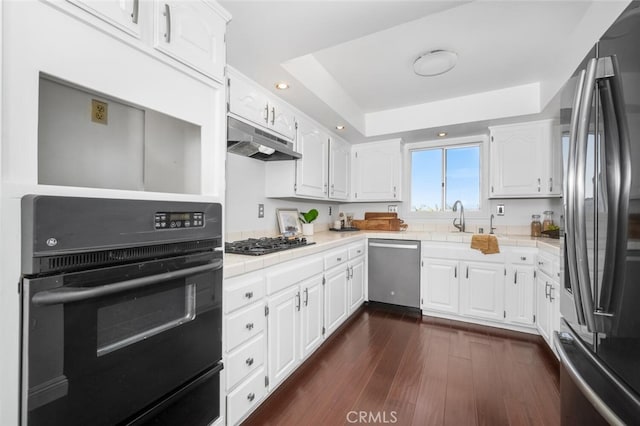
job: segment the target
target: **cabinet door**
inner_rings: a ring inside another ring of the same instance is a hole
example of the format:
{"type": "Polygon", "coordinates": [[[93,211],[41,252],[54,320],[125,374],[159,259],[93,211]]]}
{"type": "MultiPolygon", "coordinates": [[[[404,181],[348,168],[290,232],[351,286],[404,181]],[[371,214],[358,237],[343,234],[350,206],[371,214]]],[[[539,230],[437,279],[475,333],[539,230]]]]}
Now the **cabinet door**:
{"type": "Polygon", "coordinates": [[[349,268],[345,265],[334,268],[325,275],[325,317],[326,337],[338,328],[347,317],[347,281],[349,274],[349,268]]]}
{"type": "Polygon", "coordinates": [[[350,164],[350,144],[340,139],[335,138],[331,138],[329,146],[329,198],[334,199],[345,200],[348,198],[349,190],[350,164]]]}
{"type": "Polygon", "coordinates": [[[350,263],[349,293],[349,313],[351,313],[357,309],[364,301],[364,258],[361,258],[350,263]]]}
{"type": "Polygon", "coordinates": [[[462,291],[463,309],[463,313],[467,315],[485,319],[503,321],[506,315],[504,311],[504,283],[505,269],[503,265],[477,262],[467,262],[460,264],[464,272],[462,291]]]}
{"type": "Polygon", "coordinates": [[[293,110],[282,104],[278,104],[270,101],[269,106],[269,127],[289,140],[294,140],[296,135],[295,118],[293,110]]]}
{"type": "Polygon", "coordinates": [[[297,132],[297,149],[302,155],[302,159],[296,161],[296,194],[306,196],[318,198],[326,198],[328,191],[328,183],[327,179],[328,167],[328,135],[318,127],[310,123],[303,121],[299,121],[297,132]]]}
{"type": "Polygon", "coordinates": [[[139,12],[140,3],[136,0],[106,0],[100,1],[78,0],[68,0],[98,17],[108,23],[138,38],[140,37],[139,12]]]}
{"type": "Polygon", "coordinates": [[[387,145],[376,143],[371,146],[360,146],[354,151],[352,159],[354,192],[354,199],[358,201],[379,201],[384,200],[391,201],[400,199],[400,168],[401,154],[398,144],[387,145]]]}
{"type": "Polygon", "coordinates": [[[492,129],[490,147],[490,179],[491,185],[490,196],[540,196],[546,185],[544,178],[547,174],[548,161],[543,158],[545,132],[543,126],[530,124],[518,126],[507,126],[500,128],[492,129]]]}
{"type": "Polygon", "coordinates": [[[524,325],[534,325],[535,300],[534,268],[531,266],[519,265],[510,267],[507,274],[505,285],[505,302],[506,320],[509,322],[524,325]]]}
{"type": "Polygon", "coordinates": [[[302,295],[301,322],[302,328],[301,332],[302,354],[303,359],[310,354],[322,343],[323,337],[323,321],[324,293],[322,283],[322,275],[305,282],[301,285],[302,295]]]}
{"type": "Polygon", "coordinates": [[[269,314],[268,319],[268,360],[270,384],[270,389],[274,388],[296,368],[299,363],[299,313],[301,305],[301,297],[298,285],[294,286],[268,299],[269,314]]]}
{"type": "Polygon", "coordinates": [[[551,314],[549,299],[549,292],[552,285],[552,281],[545,273],[538,272],[536,279],[536,322],[537,328],[542,337],[548,342],[550,342],[551,333],[550,312],[551,314]]]}
{"type": "Polygon", "coordinates": [[[235,76],[229,76],[229,110],[233,113],[261,126],[267,127],[269,120],[269,109],[267,96],[260,88],[247,82],[243,79],[235,76]]]}
{"type": "Polygon", "coordinates": [[[422,309],[448,312],[455,313],[459,313],[459,303],[458,305],[459,296],[458,262],[453,260],[433,259],[425,258],[423,261],[421,281],[422,303],[422,309]]]}
{"type": "Polygon", "coordinates": [[[215,11],[212,6],[203,1],[192,1],[166,0],[164,1],[156,1],[156,20],[157,24],[155,42],[155,47],[164,53],[219,81],[223,81],[226,57],[224,36],[226,31],[226,20],[215,11]]]}

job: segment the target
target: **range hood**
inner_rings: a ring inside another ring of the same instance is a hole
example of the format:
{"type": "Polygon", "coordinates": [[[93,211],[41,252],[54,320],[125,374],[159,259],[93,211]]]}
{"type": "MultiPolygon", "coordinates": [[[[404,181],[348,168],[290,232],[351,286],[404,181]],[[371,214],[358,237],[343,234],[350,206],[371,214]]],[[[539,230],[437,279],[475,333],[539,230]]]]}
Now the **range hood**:
{"type": "Polygon", "coordinates": [[[254,127],[233,117],[228,116],[227,129],[227,150],[228,152],[265,161],[270,161],[293,160],[302,158],[302,155],[293,150],[293,144],[272,134],[254,127]]]}

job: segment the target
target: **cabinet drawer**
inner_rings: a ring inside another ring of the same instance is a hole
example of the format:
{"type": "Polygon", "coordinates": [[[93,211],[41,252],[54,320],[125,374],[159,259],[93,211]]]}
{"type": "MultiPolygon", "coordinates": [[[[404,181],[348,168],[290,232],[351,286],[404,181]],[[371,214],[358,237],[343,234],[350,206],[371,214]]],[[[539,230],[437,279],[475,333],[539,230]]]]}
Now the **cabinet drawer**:
{"type": "Polygon", "coordinates": [[[323,265],[322,258],[319,257],[311,260],[293,260],[282,266],[274,267],[272,271],[267,274],[266,283],[267,281],[267,294],[274,294],[312,276],[323,273],[323,265]]]}
{"type": "Polygon", "coordinates": [[[529,265],[534,265],[534,261],[535,255],[532,251],[514,251],[507,254],[507,262],[512,264],[529,265]]]}
{"type": "Polygon", "coordinates": [[[342,263],[346,262],[348,259],[349,252],[346,248],[344,249],[336,250],[331,252],[331,253],[324,256],[324,268],[329,269],[342,263]]]}
{"type": "Polygon", "coordinates": [[[365,243],[363,242],[361,243],[355,244],[349,247],[348,251],[348,255],[349,259],[354,259],[354,258],[365,254],[365,243]]]}
{"type": "Polygon", "coordinates": [[[227,345],[225,350],[231,351],[241,343],[262,332],[265,326],[265,312],[263,303],[258,303],[253,306],[226,316],[226,333],[225,333],[227,345]]]}
{"type": "Polygon", "coordinates": [[[264,283],[264,277],[261,275],[257,275],[250,278],[244,277],[226,280],[225,279],[224,289],[225,313],[231,312],[242,307],[250,304],[264,297],[265,290],[264,283]]]}
{"type": "Polygon", "coordinates": [[[265,375],[264,368],[262,366],[251,376],[235,390],[227,395],[227,425],[235,425],[254,407],[262,400],[266,392],[265,383],[265,375]]]}
{"type": "Polygon", "coordinates": [[[227,376],[227,390],[231,389],[239,382],[253,371],[260,367],[264,364],[265,342],[264,332],[253,339],[240,346],[232,352],[228,354],[225,368],[227,376]]]}
{"type": "Polygon", "coordinates": [[[556,277],[558,270],[558,264],[559,262],[557,257],[555,258],[552,256],[542,252],[540,252],[538,256],[536,265],[538,269],[546,274],[551,277],[556,277]]]}

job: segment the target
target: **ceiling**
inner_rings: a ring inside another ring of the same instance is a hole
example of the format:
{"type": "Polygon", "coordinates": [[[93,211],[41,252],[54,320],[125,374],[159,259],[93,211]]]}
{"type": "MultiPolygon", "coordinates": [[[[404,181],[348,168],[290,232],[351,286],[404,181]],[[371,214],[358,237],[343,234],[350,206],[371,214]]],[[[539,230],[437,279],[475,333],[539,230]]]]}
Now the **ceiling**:
{"type": "Polygon", "coordinates": [[[486,132],[487,125],[553,116],[558,116],[557,93],[583,57],[624,8],[629,1],[581,0],[559,1],[426,1],[327,1],[257,1],[231,0],[220,2],[233,16],[227,30],[227,61],[233,67],[284,99],[331,130],[339,123],[348,127],[340,134],[353,143],[398,136],[410,141],[433,139],[436,131],[447,130],[450,137],[486,132]],[[458,54],[458,64],[452,71],[436,77],[420,77],[413,73],[412,63],[420,54],[437,49],[452,50],[458,54]],[[273,84],[278,81],[287,81],[291,87],[285,91],[277,91],[273,84]]]}

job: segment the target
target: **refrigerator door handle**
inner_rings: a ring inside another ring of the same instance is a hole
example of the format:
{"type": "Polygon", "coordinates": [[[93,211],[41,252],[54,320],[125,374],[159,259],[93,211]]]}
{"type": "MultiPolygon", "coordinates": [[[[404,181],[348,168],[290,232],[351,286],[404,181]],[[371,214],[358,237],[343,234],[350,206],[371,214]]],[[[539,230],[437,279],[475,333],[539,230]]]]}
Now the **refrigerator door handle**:
{"type": "Polygon", "coordinates": [[[566,228],[565,240],[567,255],[567,262],[570,282],[578,323],[584,325],[585,322],[580,290],[578,283],[577,265],[575,247],[575,226],[574,221],[575,215],[574,206],[575,172],[576,151],[578,128],[578,118],[580,113],[581,101],[585,83],[586,70],[582,70],[579,75],[578,82],[573,104],[569,142],[569,149],[567,171],[567,178],[565,182],[564,195],[565,193],[564,201],[566,228]]]}
{"type": "Polygon", "coordinates": [[[586,72],[584,87],[581,98],[577,129],[574,185],[573,198],[573,232],[575,244],[575,257],[577,268],[578,285],[584,318],[589,331],[596,332],[593,295],[591,288],[591,279],[589,271],[587,240],[585,194],[585,181],[587,154],[587,146],[594,90],[598,60],[594,58],[589,61],[586,72]]]}
{"type": "MultiPolygon", "coordinates": [[[[607,227],[606,253],[603,266],[602,286],[598,302],[598,309],[595,313],[600,323],[604,323],[606,318],[612,317],[615,284],[624,280],[626,252],[626,237],[628,230],[628,214],[631,183],[631,167],[630,138],[626,118],[622,84],[617,61],[615,56],[599,58],[599,70],[597,78],[601,79],[599,86],[604,127],[604,162],[602,166],[606,171],[606,198],[608,210],[607,227]]],[[[599,331],[608,332],[611,328],[599,323],[599,331]]]]}

